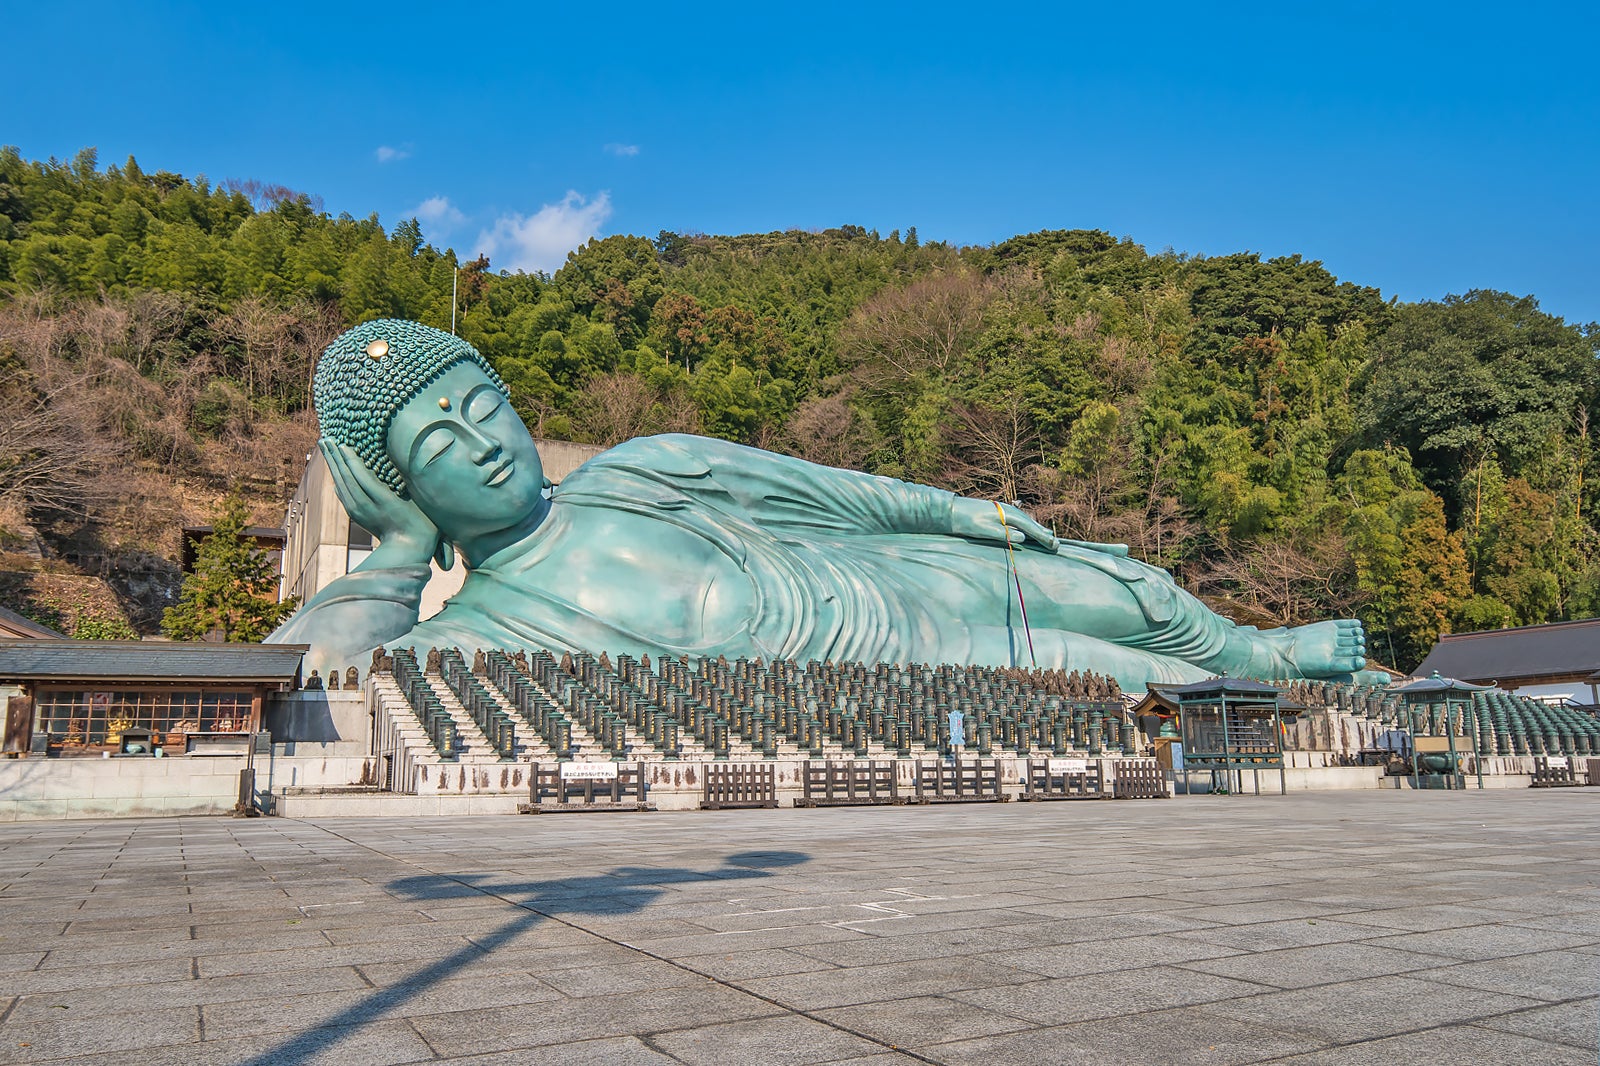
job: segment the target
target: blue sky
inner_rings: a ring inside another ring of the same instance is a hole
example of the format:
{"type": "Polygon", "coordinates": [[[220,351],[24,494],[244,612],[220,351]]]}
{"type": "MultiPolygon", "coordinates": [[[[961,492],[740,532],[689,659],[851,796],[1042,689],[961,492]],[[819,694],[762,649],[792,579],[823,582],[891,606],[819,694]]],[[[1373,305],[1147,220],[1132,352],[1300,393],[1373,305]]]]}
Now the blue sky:
{"type": "Polygon", "coordinates": [[[322,197],[327,210],[397,220],[419,214],[428,239],[467,254],[487,248],[496,266],[551,269],[591,234],[732,233],[853,224],[978,245],[1043,228],[1101,228],[1158,249],[1213,255],[1244,250],[1322,260],[1336,275],[1411,301],[1484,287],[1537,296],[1546,310],[1578,323],[1599,320],[1600,79],[1594,70],[1595,6],[1542,4],[1237,5],[944,5],[920,4],[694,5],[222,5],[34,4],[8,14],[7,92],[0,106],[0,141],[35,159],[97,146],[103,166],[135,154],[144,168],[275,182],[322,197]]]}

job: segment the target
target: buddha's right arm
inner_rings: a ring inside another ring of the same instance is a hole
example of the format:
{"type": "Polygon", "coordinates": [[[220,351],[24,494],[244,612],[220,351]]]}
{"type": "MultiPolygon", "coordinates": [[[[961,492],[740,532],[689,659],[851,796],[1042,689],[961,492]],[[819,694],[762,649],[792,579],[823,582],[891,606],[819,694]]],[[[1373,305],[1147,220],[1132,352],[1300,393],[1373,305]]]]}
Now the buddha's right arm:
{"type": "Polygon", "coordinates": [[[308,668],[357,664],[369,651],[402,638],[417,625],[422,591],[430,576],[430,568],[425,564],[363,568],[332,581],[296,612],[294,616],[267,639],[271,643],[304,643],[312,645],[308,668]]]}

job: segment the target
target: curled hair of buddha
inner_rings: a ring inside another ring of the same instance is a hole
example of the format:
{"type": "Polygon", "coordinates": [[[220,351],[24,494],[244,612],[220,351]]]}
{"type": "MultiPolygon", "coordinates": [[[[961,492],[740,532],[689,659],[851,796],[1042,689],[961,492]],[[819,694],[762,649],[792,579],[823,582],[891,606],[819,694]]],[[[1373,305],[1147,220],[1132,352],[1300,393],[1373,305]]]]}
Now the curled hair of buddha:
{"type": "Polygon", "coordinates": [[[509,393],[499,375],[473,346],[456,336],[406,319],[379,319],[360,324],[339,336],[324,350],[314,375],[313,394],[322,437],[351,449],[376,476],[403,498],[407,496],[406,482],[387,454],[386,440],[389,427],[397,412],[454,364],[468,361],[481,369],[499,391],[509,399],[509,393]]]}

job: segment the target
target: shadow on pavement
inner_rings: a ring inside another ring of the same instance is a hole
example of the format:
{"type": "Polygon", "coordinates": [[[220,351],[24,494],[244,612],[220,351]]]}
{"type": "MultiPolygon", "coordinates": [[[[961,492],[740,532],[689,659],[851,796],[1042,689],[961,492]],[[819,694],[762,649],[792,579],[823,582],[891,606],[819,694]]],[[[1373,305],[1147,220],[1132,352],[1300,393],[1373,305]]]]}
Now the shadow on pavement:
{"type": "Polygon", "coordinates": [[[809,862],[809,855],[788,851],[752,851],[726,856],[720,867],[705,871],[680,868],[621,867],[595,877],[558,879],[520,884],[498,884],[481,875],[428,875],[399,879],[386,886],[393,894],[408,900],[444,901],[488,896],[503,899],[523,912],[496,930],[390,986],[378,990],[353,1006],[247,1061],[246,1066],[282,1066],[309,1061],[355,1033],[357,1026],[379,1020],[474,961],[490,956],[497,949],[544,920],[569,915],[621,915],[639,912],[664,894],[664,886],[701,881],[752,879],[772,876],[770,870],[809,862]]]}

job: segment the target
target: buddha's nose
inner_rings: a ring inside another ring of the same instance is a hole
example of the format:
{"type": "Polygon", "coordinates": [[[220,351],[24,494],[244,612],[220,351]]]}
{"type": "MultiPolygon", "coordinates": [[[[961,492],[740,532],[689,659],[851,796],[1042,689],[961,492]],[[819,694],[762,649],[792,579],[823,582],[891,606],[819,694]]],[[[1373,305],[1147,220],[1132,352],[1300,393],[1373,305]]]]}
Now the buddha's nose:
{"type": "Polygon", "coordinates": [[[475,464],[481,465],[488,461],[498,454],[500,450],[499,443],[468,423],[465,427],[471,458],[475,464]]]}

